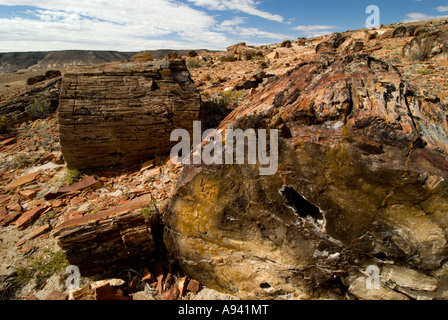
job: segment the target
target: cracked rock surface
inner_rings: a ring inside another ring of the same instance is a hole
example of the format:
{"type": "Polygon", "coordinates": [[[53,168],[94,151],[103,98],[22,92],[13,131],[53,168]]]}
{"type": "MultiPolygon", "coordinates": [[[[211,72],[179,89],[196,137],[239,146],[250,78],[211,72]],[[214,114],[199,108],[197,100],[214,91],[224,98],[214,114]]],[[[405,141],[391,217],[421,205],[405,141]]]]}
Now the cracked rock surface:
{"type": "Polygon", "coordinates": [[[439,99],[406,82],[394,66],[365,54],[345,54],[323,53],[302,61],[283,76],[248,97],[221,123],[220,128],[280,128],[281,136],[279,144],[279,169],[273,176],[259,176],[259,165],[186,165],[179,179],[177,189],[164,216],[166,246],[187,274],[191,274],[207,286],[245,298],[275,298],[287,294],[302,298],[345,298],[378,299],[445,298],[446,283],[445,262],[448,250],[446,234],[448,198],[446,179],[448,175],[447,150],[447,110],[439,99]],[[365,271],[372,264],[379,271],[378,286],[373,290],[365,286],[372,275],[365,271]]]}

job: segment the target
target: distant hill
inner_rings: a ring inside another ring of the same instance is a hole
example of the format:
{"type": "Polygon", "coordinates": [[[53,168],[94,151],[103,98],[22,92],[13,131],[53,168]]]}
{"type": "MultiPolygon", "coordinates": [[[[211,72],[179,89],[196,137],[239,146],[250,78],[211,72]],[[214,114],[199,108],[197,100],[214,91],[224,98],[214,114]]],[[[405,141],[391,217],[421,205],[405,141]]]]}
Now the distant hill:
{"type": "MultiPolygon", "coordinates": [[[[0,74],[14,73],[20,71],[32,71],[43,70],[53,68],[60,68],[75,65],[89,65],[128,60],[132,58],[137,52],[98,51],[72,50],[64,51],[34,52],[22,52],[0,53],[0,74]]],[[[177,50],[163,49],[150,51],[154,59],[162,59],[168,52],[176,51],[181,55],[186,55],[189,50],[177,50]]],[[[195,50],[198,52],[211,52],[207,50],[195,50]]]]}

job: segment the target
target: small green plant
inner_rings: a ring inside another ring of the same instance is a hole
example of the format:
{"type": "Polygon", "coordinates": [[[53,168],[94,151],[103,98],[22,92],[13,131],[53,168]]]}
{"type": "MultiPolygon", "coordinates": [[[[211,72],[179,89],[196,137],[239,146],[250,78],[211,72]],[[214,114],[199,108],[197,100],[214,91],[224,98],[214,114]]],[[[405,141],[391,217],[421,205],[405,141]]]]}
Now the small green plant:
{"type": "Polygon", "coordinates": [[[66,184],[69,185],[73,184],[75,182],[79,181],[79,180],[82,175],[82,174],[79,170],[75,169],[68,169],[67,167],[66,172],[66,184]]]}
{"type": "Polygon", "coordinates": [[[154,217],[154,216],[158,214],[157,200],[153,198],[151,200],[146,207],[142,208],[142,214],[144,218],[148,220],[152,220],[154,217]]]}
{"type": "Polygon", "coordinates": [[[8,131],[9,127],[9,122],[8,117],[3,115],[3,116],[0,117],[0,132],[4,132],[8,131]]]}
{"type": "Polygon", "coordinates": [[[203,65],[202,64],[199,60],[192,58],[187,58],[186,61],[186,65],[188,69],[199,68],[203,65]]]}
{"type": "Polygon", "coordinates": [[[74,183],[75,182],[79,181],[82,176],[82,174],[79,170],[75,169],[73,169],[65,168],[65,169],[56,174],[50,181],[50,184],[54,186],[59,188],[65,185],[70,185],[74,183]]]}
{"type": "Polygon", "coordinates": [[[33,257],[29,258],[29,264],[26,266],[17,267],[16,272],[16,281],[22,285],[23,285],[30,281],[37,272],[40,278],[46,278],[50,276],[56,272],[69,265],[68,261],[62,251],[54,252],[48,249],[43,251],[43,255],[38,257],[33,257]]]}
{"type": "Polygon", "coordinates": [[[211,98],[211,102],[220,106],[224,107],[228,107],[232,104],[237,102],[242,96],[242,93],[238,91],[220,91],[217,95],[211,98]]]}
{"type": "Polygon", "coordinates": [[[430,69],[422,68],[417,70],[416,69],[416,73],[426,75],[430,75],[435,73],[435,71],[430,69]]]}
{"type": "Polygon", "coordinates": [[[52,210],[48,212],[43,216],[41,217],[36,221],[36,225],[41,226],[46,225],[44,224],[49,224],[53,218],[57,215],[58,211],[54,210],[52,210]]]}
{"type": "Polygon", "coordinates": [[[38,98],[35,98],[34,103],[33,103],[25,108],[26,112],[30,115],[35,118],[42,118],[42,119],[50,117],[52,114],[50,101],[42,97],[38,98]]]}

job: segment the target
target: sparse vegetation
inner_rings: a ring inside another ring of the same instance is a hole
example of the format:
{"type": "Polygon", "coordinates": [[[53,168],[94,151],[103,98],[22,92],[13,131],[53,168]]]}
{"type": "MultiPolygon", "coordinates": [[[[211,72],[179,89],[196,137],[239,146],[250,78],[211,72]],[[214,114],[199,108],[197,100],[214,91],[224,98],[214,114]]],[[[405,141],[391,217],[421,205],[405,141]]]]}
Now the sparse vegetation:
{"type": "Polygon", "coordinates": [[[22,152],[18,152],[20,153],[15,154],[9,162],[8,167],[13,168],[23,168],[28,167],[39,161],[41,155],[37,153],[22,152]]]}
{"type": "Polygon", "coordinates": [[[50,184],[51,184],[56,187],[61,187],[65,185],[70,185],[74,183],[75,182],[79,181],[83,174],[78,170],[76,169],[72,169],[66,168],[57,174],[50,180],[50,184]]]}
{"type": "Polygon", "coordinates": [[[416,70],[416,73],[424,75],[430,75],[435,73],[435,70],[433,70],[425,68],[421,68],[421,69],[416,70]]]}
{"type": "Polygon", "coordinates": [[[204,120],[205,129],[216,128],[227,115],[236,107],[237,103],[243,96],[242,92],[236,91],[221,91],[217,94],[216,94],[209,98],[209,100],[204,102],[204,120]]]}
{"type": "Polygon", "coordinates": [[[220,106],[228,108],[233,104],[240,100],[242,96],[242,93],[238,91],[220,91],[217,95],[212,97],[210,101],[215,104],[220,106]]]}
{"type": "Polygon", "coordinates": [[[57,215],[58,211],[54,210],[51,210],[41,217],[36,221],[36,225],[41,226],[46,225],[44,224],[49,224],[52,220],[57,215]]]}
{"type": "Polygon", "coordinates": [[[153,198],[151,200],[146,207],[142,208],[142,214],[145,219],[150,220],[150,221],[154,219],[154,216],[158,214],[157,200],[153,198]]]}
{"type": "Polygon", "coordinates": [[[0,117],[0,132],[4,132],[8,131],[9,127],[9,121],[7,117],[3,115],[3,116],[0,117]]]}
{"type": "Polygon", "coordinates": [[[51,104],[46,98],[41,97],[39,98],[35,98],[34,103],[25,108],[27,113],[31,116],[35,118],[42,118],[42,119],[50,117],[52,115],[51,104]]]}
{"type": "Polygon", "coordinates": [[[50,276],[68,265],[68,261],[62,251],[54,252],[47,249],[43,251],[43,256],[34,257],[30,257],[27,265],[16,268],[16,280],[19,284],[24,285],[30,281],[34,277],[42,278],[46,278],[50,276]]]}
{"type": "Polygon", "coordinates": [[[207,61],[201,61],[197,59],[193,58],[186,58],[186,65],[188,69],[200,68],[205,67],[209,67],[212,65],[211,62],[207,61]]]}

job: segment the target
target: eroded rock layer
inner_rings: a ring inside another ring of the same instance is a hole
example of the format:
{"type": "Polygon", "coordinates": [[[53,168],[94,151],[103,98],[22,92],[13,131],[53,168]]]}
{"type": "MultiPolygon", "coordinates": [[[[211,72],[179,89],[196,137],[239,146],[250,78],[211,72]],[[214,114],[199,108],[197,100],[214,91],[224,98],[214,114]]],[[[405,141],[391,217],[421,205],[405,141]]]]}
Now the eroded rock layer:
{"type": "Polygon", "coordinates": [[[149,194],[135,199],[121,206],[65,222],[52,232],[70,263],[77,266],[82,274],[87,276],[104,271],[111,267],[151,260],[157,251],[154,233],[155,222],[144,218],[140,209],[148,204],[152,198],[149,194]]]}
{"type": "Polygon", "coordinates": [[[200,112],[200,96],[193,82],[183,60],[138,63],[118,63],[89,67],[80,67],[64,74],[58,113],[59,119],[61,148],[68,167],[81,169],[117,165],[127,165],[141,163],[150,157],[168,152],[173,144],[170,140],[170,134],[175,129],[181,128],[190,130],[194,120],[198,120],[200,112]]]}
{"type": "Polygon", "coordinates": [[[443,298],[446,285],[448,247],[447,242],[448,211],[447,110],[437,97],[405,83],[396,67],[366,55],[320,54],[298,64],[296,68],[249,97],[221,123],[221,128],[278,128],[281,134],[278,172],[271,176],[259,176],[259,165],[186,166],[180,177],[177,190],[164,217],[165,230],[164,241],[172,256],[178,260],[185,272],[208,286],[246,298],[275,298],[289,293],[298,298],[344,298],[348,296],[369,299],[443,298]],[[368,281],[372,271],[378,270],[378,286],[368,288],[368,281]]]}

